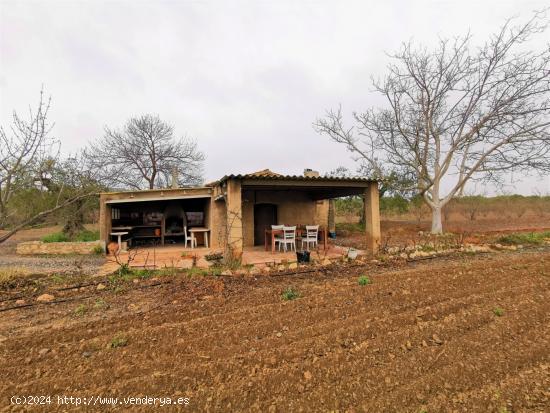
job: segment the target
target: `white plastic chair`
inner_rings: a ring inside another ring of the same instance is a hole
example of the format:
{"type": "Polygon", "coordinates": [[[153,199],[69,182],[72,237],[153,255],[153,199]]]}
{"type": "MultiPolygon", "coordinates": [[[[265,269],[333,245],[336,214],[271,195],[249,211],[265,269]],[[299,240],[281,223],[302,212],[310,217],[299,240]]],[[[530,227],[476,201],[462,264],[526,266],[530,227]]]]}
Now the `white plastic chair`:
{"type": "Polygon", "coordinates": [[[281,245],[282,245],[285,252],[289,249],[288,248],[289,244],[292,250],[296,251],[296,226],[284,226],[283,229],[283,238],[278,241],[279,243],[279,252],[281,249],[281,245]]]}
{"type": "Polygon", "coordinates": [[[188,236],[187,226],[184,226],[183,230],[184,234],[184,242],[186,249],[188,244],[189,244],[191,249],[192,248],[197,247],[197,242],[196,238],[192,236],[188,236]]]}
{"type": "MultiPolygon", "coordinates": [[[[271,230],[274,231],[282,231],[284,227],[284,225],[271,225],[271,230]]],[[[281,234],[276,234],[274,237],[274,241],[275,247],[283,238],[281,234]]]]}
{"type": "Polygon", "coordinates": [[[310,242],[312,244],[312,248],[316,248],[318,244],[318,239],[319,225],[309,226],[306,225],[306,236],[302,238],[302,249],[304,249],[304,242],[306,245],[306,247],[309,251],[309,246],[310,242]]]}

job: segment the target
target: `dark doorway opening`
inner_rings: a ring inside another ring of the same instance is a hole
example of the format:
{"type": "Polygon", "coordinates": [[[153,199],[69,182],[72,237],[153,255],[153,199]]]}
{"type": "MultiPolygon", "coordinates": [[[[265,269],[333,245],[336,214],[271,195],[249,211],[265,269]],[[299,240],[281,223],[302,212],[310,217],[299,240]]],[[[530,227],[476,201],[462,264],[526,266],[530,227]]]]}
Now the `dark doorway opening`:
{"type": "Polygon", "coordinates": [[[271,225],[277,225],[277,206],[274,204],[255,204],[254,207],[254,245],[263,245],[265,238],[265,229],[271,228],[271,225]]]}

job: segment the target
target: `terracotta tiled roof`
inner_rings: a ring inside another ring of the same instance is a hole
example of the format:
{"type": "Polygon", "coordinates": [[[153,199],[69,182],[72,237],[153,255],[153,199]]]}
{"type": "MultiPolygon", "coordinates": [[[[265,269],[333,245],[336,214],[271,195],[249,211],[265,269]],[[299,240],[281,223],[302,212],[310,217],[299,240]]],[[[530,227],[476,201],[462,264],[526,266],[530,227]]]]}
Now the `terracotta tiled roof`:
{"type": "Polygon", "coordinates": [[[219,181],[210,183],[209,185],[221,184],[222,183],[229,179],[239,179],[260,180],[277,181],[275,180],[296,181],[313,181],[324,182],[328,181],[335,182],[371,182],[375,182],[375,180],[366,178],[356,177],[344,177],[322,176],[287,175],[283,175],[273,172],[268,169],[248,174],[232,174],[222,177],[219,181]]]}
{"type": "Polygon", "coordinates": [[[283,175],[274,172],[269,169],[266,169],[262,170],[247,174],[246,174],[242,176],[251,177],[283,177],[283,175]]]}

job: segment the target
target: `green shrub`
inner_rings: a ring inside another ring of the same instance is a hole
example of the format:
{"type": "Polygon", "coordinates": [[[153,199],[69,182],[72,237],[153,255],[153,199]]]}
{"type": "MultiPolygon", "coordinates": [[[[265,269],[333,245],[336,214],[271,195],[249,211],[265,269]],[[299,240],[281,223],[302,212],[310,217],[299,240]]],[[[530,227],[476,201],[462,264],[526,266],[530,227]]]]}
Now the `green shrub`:
{"type": "Polygon", "coordinates": [[[99,231],[96,231],[84,230],[79,233],[75,237],[74,241],[81,242],[87,242],[99,240],[99,231]]]}
{"type": "Polygon", "coordinates": [[[298,292],[291,287],[288,287],[282,294],[282,298],[283,300],[288,301],[296,299],[300,297],[300,296],[299,292],[298,292]]]}
{"type": "Polygon", "coordinates": [[[69,238],[64,234],[60,232],[59,233],[55,233],[49,234],[41,238],[44,243],[63,242],[68,242],[69,238]]]}
{"type": "Polygon", "coordinates": [[[104,254],[104,250],[102,246],[101,245],[97,245],[92,248],[92,253],[96,254],[97,255],[102,255],[104,254]]]}
{"type": "Polygon", "coordinates": [[[380,198],[380,210],[382,213],[386,213],[403,214],[409,211],[410,202],[406,199],[399,195],[393,196],[385,196],[380,198]]]}
{"type": "Polygon", "coordinates": [[[497,239],[497,242],[502,244],[509,245],[518,245],[522,244],[531,245],[539,245],[543,243],[545,238],[550,238],[550,231],[545,232],[535,233],[516,233],[503,236],[497,239]]]}
{"type": "Polygon", "coordinates": [[[360,277],[359,276],[358,283],[359,285],[364,286],[371,284],[371,281],[368,276],[364,275],[360,277]]]}
{"type": "Polygon", "coordinates": [[[74,311],[74,314],[77,316],[82,316],[86,313],[88,309],[87,309],[86,305],[82,304],[78,305],[74,311]]]}
{"type": "Polygon", "coordinates": [[[110,348],[117,348],[126,346],[128,343],[128,339],[123,336],[119,335],[117,335],[111,340],[110,344],[110,348]]]}
{"type": "Polygon", "coordinates": [[[493,312],[496,316],[500,317],[504,315],[504,311],[503,309],[499,307],[495,307],[493,310],[493,312]]]}

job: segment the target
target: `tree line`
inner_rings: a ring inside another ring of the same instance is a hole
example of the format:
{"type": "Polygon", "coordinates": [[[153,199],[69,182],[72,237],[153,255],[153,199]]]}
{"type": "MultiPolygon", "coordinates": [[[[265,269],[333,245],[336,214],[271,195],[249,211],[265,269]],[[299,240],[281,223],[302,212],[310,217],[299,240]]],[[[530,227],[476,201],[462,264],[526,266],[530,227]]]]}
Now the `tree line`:
{"type": "Polygon", "coordinates": [[[202,181],[202,168],[205,156],[193,139],[176,136],[173,126],[156,115],[147,114],[129,119],[121,129],[105,128],[104,135],[75,154],[67,155],[60,152],[61,141],[52,134],[53,125],[49,118],[51,100],[41,89],[36,107],[30,109],[26,117],[21,116],[17,111],[13,112],[11,125],[7,128],[0,126],[0,229],[6,230],[0,237],[0,242],[5,241],[20,229],[41,222],[47,217],[57,214],[63,225],[63,231],[70,239],[84,229],[86,214],[98,207],[97,194],[102,191],[112,190],[164,188],[174,184],[181,186],[196,185],[202,181]]]}

